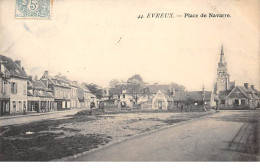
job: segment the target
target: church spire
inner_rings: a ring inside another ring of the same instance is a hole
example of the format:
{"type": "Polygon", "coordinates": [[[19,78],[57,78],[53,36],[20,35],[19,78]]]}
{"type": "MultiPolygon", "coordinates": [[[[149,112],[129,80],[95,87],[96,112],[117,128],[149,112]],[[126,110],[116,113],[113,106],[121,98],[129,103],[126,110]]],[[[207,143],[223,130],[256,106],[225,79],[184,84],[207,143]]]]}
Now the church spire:
{"type": "Polygon", "coordinates": [[[222,67],[226,66],[225,58],[224,55],[223,44],[222,44],[220,58],[220,60],[218,64],[219,67],[222,67]]]}

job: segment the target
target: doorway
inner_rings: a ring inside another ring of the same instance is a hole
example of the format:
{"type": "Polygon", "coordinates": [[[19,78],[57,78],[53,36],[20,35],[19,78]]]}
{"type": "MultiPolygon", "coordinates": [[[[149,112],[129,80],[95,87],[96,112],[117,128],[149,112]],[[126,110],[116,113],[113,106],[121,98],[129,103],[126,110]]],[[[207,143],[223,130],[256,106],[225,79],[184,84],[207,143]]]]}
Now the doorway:
{"type": "Polygon", "coordinates": [[[158,109],[160,109],[161,111],[162,107],[162,101],[159,101],[158,104],[158,109]]]}

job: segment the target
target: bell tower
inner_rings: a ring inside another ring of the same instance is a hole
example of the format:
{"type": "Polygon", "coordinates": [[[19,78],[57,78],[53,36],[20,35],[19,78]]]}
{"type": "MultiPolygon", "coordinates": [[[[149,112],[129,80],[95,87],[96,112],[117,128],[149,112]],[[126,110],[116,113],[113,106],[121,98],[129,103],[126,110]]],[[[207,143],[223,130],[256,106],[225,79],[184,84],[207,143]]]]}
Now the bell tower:
{"type": "Polygon", "coordinates": [[[230,76],[227,72],[227,63],[225,61],[223,46],[223,44],[221,48],[220,59],[218,65],[217,71],[217,75],[216,92],[218,95],[219,91],[225,91],[229,89],[229,76],[230,76]]]}

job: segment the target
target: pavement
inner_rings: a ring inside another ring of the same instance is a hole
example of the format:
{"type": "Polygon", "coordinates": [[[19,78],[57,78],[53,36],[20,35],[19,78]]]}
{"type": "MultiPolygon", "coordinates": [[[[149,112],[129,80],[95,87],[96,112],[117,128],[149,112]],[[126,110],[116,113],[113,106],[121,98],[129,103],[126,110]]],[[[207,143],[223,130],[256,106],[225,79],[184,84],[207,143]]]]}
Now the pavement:
{"type": "Polygon", "coordinates": [[[181,124],[149,134],[138,136],[132,139],[108,147],[73,159],[72,161],[257,161],[259,158],[259,128],[258,130],[260,114],[259,110],[254,111],[221,111],[212,115],[208,116],[204,118],[181,124]]]}
{"type": "Polygon", "coordinates": [[[3,126],[11,125],[22,124],[32,122],[45,120],[50,119],[57,119],[62,118],[68,115],[72,115],[83,109],[73,109],[71,110],[62,111],[58,111],[43,113],[35,113],[23,115],[10,116],[6,116],[0,117],[0,127],[3,126]]]}

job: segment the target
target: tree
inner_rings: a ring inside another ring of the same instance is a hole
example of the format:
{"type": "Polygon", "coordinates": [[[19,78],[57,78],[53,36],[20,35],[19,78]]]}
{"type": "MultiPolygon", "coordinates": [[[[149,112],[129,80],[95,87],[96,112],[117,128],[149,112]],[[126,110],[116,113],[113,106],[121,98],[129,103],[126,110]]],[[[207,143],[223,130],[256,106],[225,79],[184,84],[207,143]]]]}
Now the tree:
{"type": "Polygon", "coordinates": [[[143,83],[143,79],[142,78],[139,74],[136,74],[132,76],[133,77],[128,78],[127,83],[131,83],[136,82],[143,83]]]}
{"type": "Polygon", "coordinates": [[[117,79],[114,79],[110,81],[109,84],[110,88],[114,88],[116,85],[120,83],[121,82],[117,79]]]}
{"type": "Polygon", "coordinates": [[[124,87],[125,89],[126,87],[126,82],[122,80],[114,79],[110,81],[109,86],[110,86],[109,93],[110,96],[117,95],[121,94],[121,93],[124,87]]]}
{"type": "Polygon", "coordinates": [[[175,83],[171,83],[172,87],[176,90],[174,91],[184,91],[187,89],[182,85],[180,85],[175,83]]]}
{"type": "Polygon", "coordinates": [[[128,78],[127,83],[127,88],[129,93],[132,94],[132,95],[135,100],[136,103],[137,101],[139,92],[140,93],[141,93],[143,82],[144,84],[142,77],[140,75],[136,74],[132,76],[133,77],[128,78]]]}
{"type": "Polygon", "coordinates": [[[194,102],[194,98],[193,100],[192,98],[188,96],[187,100],[186,98],[186,103],[188,106],[188,111],[190,111],[191,107],[194,102]]]}
{"type": "Polygon", "coordinates": [[[93,94],[99,99],[103,97],[103,89],[98,86],[98,85],[92,83],[90,84],[85,84],[85,86],[89,89],[92,94],[93,94]]]}

